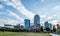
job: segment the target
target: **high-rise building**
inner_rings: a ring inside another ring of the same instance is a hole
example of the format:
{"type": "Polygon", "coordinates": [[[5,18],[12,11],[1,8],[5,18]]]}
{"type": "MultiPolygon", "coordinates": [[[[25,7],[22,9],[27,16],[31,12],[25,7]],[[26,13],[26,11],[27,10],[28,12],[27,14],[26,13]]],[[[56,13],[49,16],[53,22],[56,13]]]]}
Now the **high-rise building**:
{"type": "Polygon", "coordinates": [[[34,18],[34,25],[35,27],[39,27],[40,29],[40,16],[39,15],[35,15],[34,18]]]}
{"type": "Polygon", "coordinates": [[[25,25],[25,29],[26,27],[27,31],[30,26],[30,20],[29,19],[25,19],[24,21],[25,25]]]}
{"type": "Polygon", "coordinates": [[[40,27],[41,29],[40,24],[40,16],[39,15],[35,15],[34,18],[34,32],[40,32],[40,27]]]}
{"type": "Polygon", "coordinates": [[[53,26],[50,22],[49,25],[50,30],[53,30],[53,26]]]}
{"type": "Polygon", "coordinates": [[[45,30],[48,26],[49,28],[48,23],[48,22],[43,23],[45,24],[45,30]]]}
{"type": "Polygon", "coordinates": [[[47,22],[45,22],[45,29],[48,28],[49,28],[51,31],[53,27],[51,23],[47,22]]]}

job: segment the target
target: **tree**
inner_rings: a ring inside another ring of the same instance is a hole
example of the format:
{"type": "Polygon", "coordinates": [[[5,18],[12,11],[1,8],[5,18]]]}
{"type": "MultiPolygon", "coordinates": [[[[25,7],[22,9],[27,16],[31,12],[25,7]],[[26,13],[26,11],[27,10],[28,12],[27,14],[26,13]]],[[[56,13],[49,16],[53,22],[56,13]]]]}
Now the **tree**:
{"type": "Polygon", "coordinates": [[[49,35],[50,30],[51,29],[47,27],[46,30],[48,33],[49,35]]]}
{"type": "Polygon", "coordinates": [[[56,32],[56,28],[57,27],[53,26],[53,32],[56,32]]]}
{"type": "Polygon", "coordinates": [[[41,26],[41,31],[43,31],[43,28],[41,26]]]}

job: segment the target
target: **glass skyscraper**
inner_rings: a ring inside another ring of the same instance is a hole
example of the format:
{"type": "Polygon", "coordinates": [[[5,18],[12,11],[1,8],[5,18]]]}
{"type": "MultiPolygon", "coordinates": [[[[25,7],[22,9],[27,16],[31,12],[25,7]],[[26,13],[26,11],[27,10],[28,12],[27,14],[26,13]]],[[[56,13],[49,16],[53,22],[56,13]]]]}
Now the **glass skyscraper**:
{"type": "Polygon", "coordinates": [[[34,26],[39,27],[40,27],[40,16],[39,15],[35,15],[34,18],[34,26]]]}
{"type": "Polygon", "coordinates": [[[53,26],[50,22],[49,25],[50,30],[53,30],[53,26]]]}
{"type": "Polygon", "coordinates": [[[24,21],[25,25],[25,27],[27,30],[30,26],[30,20],[29,19],[25,19],[24,21]]]}
{"type": "Polygon", "coordinates": [[[45,29],[48,28],[51,30],[52,30],[52,24],[48,22],[45,22],[45,29]]]}
{"type": "Polygon", "coordinates": [[[49,26],[48,24],[50,23],[46,22],[45,23],[45,29],[50,27],[49,26]]]}

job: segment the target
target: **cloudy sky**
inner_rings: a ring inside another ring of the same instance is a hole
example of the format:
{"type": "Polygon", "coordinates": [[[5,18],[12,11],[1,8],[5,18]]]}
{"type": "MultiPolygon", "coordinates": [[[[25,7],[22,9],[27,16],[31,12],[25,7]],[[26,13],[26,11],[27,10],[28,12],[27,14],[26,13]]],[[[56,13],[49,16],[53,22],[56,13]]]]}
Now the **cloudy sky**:
{"type": "Polygon", "coordinates": [[[21,25],[24,21],[24,19],[30,19],[31,21],[32,23],[33,21],[34,15],[38,14],[39,15],[41,20],[40,19],[41,22],[48,21],[54,21],[52,22],[56,21],[54,22],[60,21],[60,0],[0,0],[0,24],[7,24],[5,23],[12,24],[18,24],[19,22],[21,25]]]}

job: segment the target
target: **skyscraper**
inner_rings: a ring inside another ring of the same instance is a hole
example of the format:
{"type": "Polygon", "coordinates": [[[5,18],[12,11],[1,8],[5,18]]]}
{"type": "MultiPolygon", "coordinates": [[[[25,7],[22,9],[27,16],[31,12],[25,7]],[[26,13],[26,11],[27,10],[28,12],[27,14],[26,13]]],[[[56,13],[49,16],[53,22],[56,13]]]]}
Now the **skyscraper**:
{"type": "Polygon", "coordinates": [[[27,31],[30,26],[30,20],[29,19],[25,19],[24,21],[25,25],[25,29],[26,27],[27,31]]]}
{"type": "Polygon", "coordinates": [[[45,24],[45,29],[48,28],[49,28],[48,23],[48,22],[43,23],[45,24]]]}
{"type": "Polygon", "coordinates": [[[41,28],[40,27],[40,16],[39,15],[35,15],[34,18],[34,26],[41,28]]]}
{"type": "Polygon", "coordinates": [[[50,22],[49,25],[50,30],[53,30],[53,26],[50,22]]]}
{"type": "Polygon", "coordinates": [[[48,28],[51,30],[52,30],[52,24],[48,22],[45,22],[45,29],[48,28]]]}

